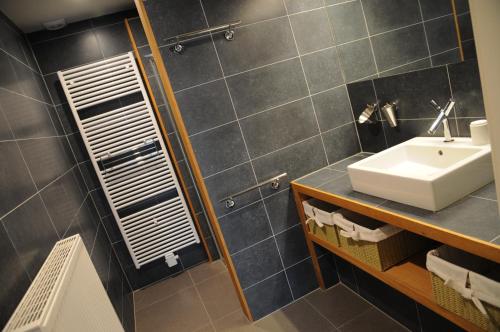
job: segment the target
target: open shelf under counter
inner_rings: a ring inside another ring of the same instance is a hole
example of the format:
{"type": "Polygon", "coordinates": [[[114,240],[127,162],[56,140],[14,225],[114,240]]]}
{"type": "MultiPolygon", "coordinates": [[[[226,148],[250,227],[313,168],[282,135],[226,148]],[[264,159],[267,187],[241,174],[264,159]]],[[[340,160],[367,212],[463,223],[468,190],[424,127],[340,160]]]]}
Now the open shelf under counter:
{"type": "Polygon", "coordinates": [[[310,240],[326,249],[373,276],[423,305],[454,323],[467,331],[482,331],[470,322],[439,306],[435,301],[432,294],[432,288],[430,274],[425,267],[425,253],[418,254],[382,272],[370,266],[355,258],[344,249],[334,245],[313,235],[309,235],[310,240]]]}
{"type": "Polygon", "coordinates": [[[425,251],[389,269],[382,272],[366,264],[352,256],[345,250],[308,232],[302,202],[310,198],[314,198],[401,228],[441,243],[449,245],[488,259],[500,264],[500,221],[493,183],[485,187],[438,212],[432,212],[415,208],[353,191],[347,173],[347,166],[367,156],[366,154],[358,154],[341,162],[324,168],[291,182],[292,189],[306,237],[308,247],[319,284],[324,288],[324,284],[313,244],[317,244],[354,265],[452,322],[468,331],[481,331],[475,325],[439,306],[433,298],[430,275],[425,266],[425,251]]]}

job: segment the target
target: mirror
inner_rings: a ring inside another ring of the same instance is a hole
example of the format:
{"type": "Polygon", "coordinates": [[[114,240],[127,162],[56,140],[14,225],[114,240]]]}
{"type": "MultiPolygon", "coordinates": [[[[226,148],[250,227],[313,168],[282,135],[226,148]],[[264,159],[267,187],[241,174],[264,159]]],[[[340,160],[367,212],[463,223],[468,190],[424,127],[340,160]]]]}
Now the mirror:
{"type": "MultiPolygon", "coordinates": [[[[370,42],[377,73],[363,78],[384,77],[463,61],[468,59],[475,58],[475,51],[468,0],[421,0],[419,1],[363,1],[363,9],[370,38],[370,42]]],[[[362,77],[348,81],[363,80],[362,77]]],[[[343,38],[343,33],[336,37],[343,38]]],[[[354,21],[350,20],[351,28],[354,21]]]]}

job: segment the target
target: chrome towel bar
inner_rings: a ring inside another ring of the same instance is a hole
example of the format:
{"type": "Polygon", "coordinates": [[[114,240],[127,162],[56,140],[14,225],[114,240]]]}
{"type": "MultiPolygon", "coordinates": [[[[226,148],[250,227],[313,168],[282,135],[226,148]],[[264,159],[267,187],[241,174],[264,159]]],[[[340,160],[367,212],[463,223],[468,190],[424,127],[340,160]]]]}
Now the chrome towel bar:
{"type": "Polygon", "coordinates": [[[184,50],[185,46],[181,42],[186,41],[192,38],[209,34],[213,32],[225,31],[224,35],[225,39],[229,41],[233,40],[234,36],[234,27],[235,27],[241,24],[240,20],[229,23],[212,27],[187,33],[181,34],[173,37],[165,38],[164,41],[175,41],[175,45],[172,49],[174,53],[181,54],[184,50]]]}
{"type": "Polygon", "coordinates": [[[252,186],[246,189],[228,196],[220,200],[219,202],[222,203],[224,202],[227,208],[231,208],[235,206],[235,203],[234,198],[253,190],[261,187],[265,185],[270,184],[272,189],[276,190],[279,188],[281,179],[287,176],[287,173],[283,173],[279,175],[262,182],[252,186]]]}

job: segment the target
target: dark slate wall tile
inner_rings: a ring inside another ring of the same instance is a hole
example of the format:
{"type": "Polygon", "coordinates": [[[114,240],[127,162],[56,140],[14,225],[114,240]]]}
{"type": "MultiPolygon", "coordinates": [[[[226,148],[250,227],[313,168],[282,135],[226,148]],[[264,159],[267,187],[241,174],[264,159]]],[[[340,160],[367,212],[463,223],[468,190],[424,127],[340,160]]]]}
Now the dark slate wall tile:
{"type": "Polygon", "coordinates": [[[235,115],[227,88],[224,80],[219,80],[214,82],[180,92],[176,93],[176,98],[180,108],[185,125],[190,135],[227,123],[235,119],[235,115]]]}
{"type": "MultiPolygon", "coordinates": [[[[313,171],[326,166],[326,160],[320,137],[317,136],[310,139],[275,152],[264,156],[253,161],[257,177],[259,181],[265,180],[284,172],[288,173],[287,179],[281,184],[282,188],[286,188],[289,180],[290,181],[313,171]]],[[[272,193],[272,189],[262,188],[263,193],[267,196],[268,194],[272,193]]]]}
{"type": "Polygon", "coordinates": [[[97,39],[93,31],[87,31],[82,33],[65,36],[59,39],[55,39],[42,43],[34,44],[33,49],[41,69],[42,73],[46,74],[53,73],[59,70],[98,60],[102,58],[102,56],[97,39]]]}
{"type": "Polygon", "coordinates": [[[254,319],[258,319],[290,303],[293,299],[290,289],[288,285],[285,273],[283,272],[245,290],[244,293],[253,315],[254,319]]]}
{"type": "Polygon", "coordinates": [[[432,20],[432,21],[425,22],[425,26],[429,47],[431,54],[435,54],[443,52],[447,50],[452,49],[458,47],[456,31],[454,24],[454,19],[452,15],[448,16],[432,20]]]}
{"type": "Polygon", "coordinates": [[[248,156],[240,129],[237,123],[231,123],[191,137],[191,141],[199,163],[203,175],[206,176],[222,171],[228,168],[242,163],[248,160],[248,156]]]}
{"type": "MultiPolygon", "coordinates": [[[[97,228],[99,224],[99,216],[90,196],[87,196],[74,221],[77,223],[77,228],[78,232],[81,236],[86,247],[89,253],[91,252],[95,241],[95,237],[97,233],[97,228]]],[[[76,228],[72,229],[70,225],[70,230],[71,234],[66,234],[65,236],[73,235],[76,228]]]]}
{"type": "Polygon", "coordinates": [[[136,269],[134,265],[124,267],[125,273],[132,286],[133,290],[139,289],[145,287],[150,284],[157,282],[182,271],[182,267],[180,263],[171,268],[161,260],[157,260],[142,266],[140,270],[136,269]]]}
{"type": "Polygon", "coordinates": [[[417,303],[417,307],[420,320],[421,324],[421,332],[441,331],[458,332],[463,332],[464,330],[455,325],[446,319],[423,306],[417,303]]]}
{"type": "Polygon", "coordinates": [[[8,142],[0,142],[0,154],[4,160],[8,160],[10,162],[2,162],[0,165],[0,181],[2,184],[2,189],[0,192],[0,215],[2,216],[6,213],[20,204],[36,192],[36,188],[32,180],[28,169],[24,161],[21,153],[16,142],[10,141],[8,142]]]}
{"type": "Polygon", "coordinates": [[[485,113],[480,79],[478,65],[476,60],[470,60],[461,63],[449,65],[448,67],[451,86],[453,96],[456,102],[456,113],[457,117],[484,117],[485,113]]]}
{"type": "Polygon", "coordinates": [[[327,253],[318,257],[318,261],[321,271],[322,276],[325,283],[325,287],[328,288],[338,283],[339,279],[336,266],[335,267],[335,262],[332,254],[327,253]]]}
{"type": "Polygon", "coordinates": [[[272,233],[263,203],[259,202],[259,203],[250,205],[223,217],[219,218],[219,222],[230,254],[234,253],[269,237],[273,234],[272,233]]]}
{"type": "Polygon", "coordinates": [[[335,264],[338,272],[338,276],[341,282],[346,285],[350,288],[357,292],[358,292],[358,287],[356,278],[353,267],[350,263],[341,258],[337,256],[334,256],[335,264]]]}
{"type": "Polygon", "coordinates": [[[2,74],[0,77],[0,87],[16,92],[21,93],[20,85],[18,84],[16,75],[14,69],[12,62],[16,61],[10,57],[2,50],[0,50],[0,73],[2,74]]]}
{"type": "Polygon", "coordinates": [[[428,20],[434,18],[446,15],[452,13],[452,9],[451,2],[447,1],[425,0],[419,0],[422,11],[423,17],[424,20],[428,20]]]}
{"type": "Polygon", "coordinates": [[[418,316],[415,303],[413,300],[363,271],[357,268],[354,268],[360,295],[364,297],[376,306],[404,325],[412,331],[418,330],[419,325],[418,316]]]}
{"type": "Polygon", "coordinates": [[[393,101],[398,100],[398,119],[434,118],[436,114],[435,110],[429,105],[429,100],[434,99],[439,105],[445,105],[450,96],[448,79],[445,67],[438,67],[385,78],[378,79],[374,80],[375,87],[379,101],[393,101]]]}
{"type": "Polygon", "coordinates": [[[291,28],[287,18],[286,17],[278,19],[242,27],[236,30],[236,38],[230,42],[225,39],[223,34],[218,34],[214,37],[215,43],[225,75],[232,75],[243,71],[297,56],[297,51],[295,45],[291,28]],[[263,45],[273,45],[268,48],[263,45]],[[255,45],[250,48],[249,45],[255,45]]]}
{"type": "Polygon", "coordinates": [[[93,201],[96,206],[97,210],[98,213],[101,218],[109,215],[112,214],[109,204],[102,189],[103,188],[99,188],[95,190],[90,192],[90,196],[91,196],[93,201]]]}
{"type": "Polygon", "coordinates": [[[0,90],[0,105],[3,109],[3,113],[16,139],[21,139],[53,136],[57,135],[54,125],[48,111],[46,104],[34,100],[5,90],[0,90]]]}
{"type": "Polygon", "coordinates": [[[303,229],[301,225],[297,225],[289,229],[276,235],[276,241],[285,268],[289,267],[295,264],[308,257],[309,255],[306,243],[303,229]]]}
{"type": "Polygon", "coordinates": [[[160,46],[168,43],[167,39],[176,35],[202,29],[207,27],[200,1],[196,0],[188,0],[180,2],[172,1],[153,0],[145,2],[145,8],[149,18],[157,41],[160,46]]]}
{"type": "Polygon", "coordinates": [[[459,14],[458,19],[460,31],[460,35],[462,40],[469,40],[474,38],[473,33],[472,26],[471,17],[469,13],[461,15],[460,16],[459,14]]]}
{"type": "Polygon", "coordinates": [[[215,48],[213,44],[204,39],[199,39],[191,42],[181,55],[175,53],[171,51],[170,47],[161,47],[161,54],[166,66],[174,91],[176,91],[214,80],[222,77],[222,73],[218,64],[215,48]]]}
{"type": "Polygon", "coordinates": [[[39,188],[42,188],[68,170],[72,166],[72,162],[68,156],[64,146],[65,142],[65,138],[54,137],[52,138],[45,138],[25,140],[18,142],[21,150],[35,182],[39,188]]]}
{"type": "Polygon", "coordinates": [[[131,43],[126,29],[123,23],[114,24],[106,26],[95,29],[95,32],[100,48],[102,51],[105,58],[114,56],[131,51],[132,49],[131,43]]]}
{"type": "Polygon", "coordinates": [[[281,262],[279,253],[274,238],[270,238],[235,254],[232,257],[239,280],[242,288],[245,289],[270,276],[277,273],[283,269],[281,262]]]}
{"type": "Polygon", "coordinates": [[[340,54],[341,64],[344,71],[346,82],[350,82],[365,78],[370,76],[376,74],[376,67],[374,61],[373,53],[368,39],[363,39],[358,41],[338,46],[338,49],[340,54]]]}
{"type": "Polygon", "coordinates": [[[302,54],[315,51],[332,46],[334,42],[332,33],[329,25],[329,21],[327,13],[324,9],[320,9],[301,13],[296,15],[290,16],[290,20],[299,52],[302,54]]]}
{"type": "Polygon", "coordinates": [[[440,54],[432,56],[432,62],[434,66],[438,66],[448,64],[452,64],[457,63],[461,61],[459,48],[452,50],[444,52],[440,54]]]}
{"type": "Polygon", "coordinates": [[[341,44],[363,38],[368,36],[365,21],[363,15],[363,11],[360,0],[356,1],[348,2],[327,8],[328,13],[333,29],[335,35],[336,43],[341,44]]]}
{"type": "Polygon", "coordinates": [[[307,294],[312,291],[318,287],[317,281],[312,262],[310,258],[309,258],[285,270],[291,288],[294,299],[297,299],[307,294]]]}
{"type": "Polygon", "coordinates": [[[184,267],[184,269],[188,269],[203,262],[207,261],[207,255],[204,248],[202,244],[193,244],[189,246],[182,249],[178,251],[178,254],[182,263],[182,267],[184,267]]]}
{"type": "Polygon", "coordinates": [[[311,93],[315,93],[339,86],[344,83],[344,81],[340,66],[340,62],[336,48],[331,48],[326,50],[317,52],[307,55],[302,58],[302,62],[304,69],[308,85],[311,93]]]}
{"type": "Polygon", "coordinates": [[[363,151],[374,152],[378,152],[386,148],[385,138],[381,122],[377,120],[379,116],[376,114],[372,115],[372,124],[365,123],[361,124],[357,122],[361,114],[368,104],[372,104],[376,102],[376,97],[372,80],[348,84],[347,86],[354,115],[361,145],[363,151]]]}
{"type": "MultiPolygon", "coordinates": [[[[234,167],[205,179],[205,183],[216,213],[218,215],[226,214],[233,210],[225,207],[224,202],[218,202],[222,199],[235,192],[241,191],[256,184],[256,181],[250,163],[245,163],[245,164],[234,167]]],[[[234,197],[235,206],[242,207],[261,198],[258,191],[251,191],[235,198],[234,197]]]]}
{"type": "Polygon", "coordinates": [[[5,267],[9,267],[0,269],[0,282],[2,286],[0,289],[0,302],[2,305],[2,310],[0,310],[0,325],[5,327],[5,325],[24,295],[30,285],[31,281],[28,276],[15,249],[12,244],[2,224],[0,226],[0,252],[2,253],[0,256],[0,264],[5,267]]]}
{"type": "Polygon", "coordinates": [[[274,233],[278,233],[283,231],[299,223],[299,219],[296,205],[291,190],[284,190],[277,194],[268,197],[264,200],[268,213],[272,228],[274,233]]]}
{"type": "Polygon", "coordinates": [[[239,20],[244,24],[252,23],[282,16],[287,14],[282,0],[254,0],[250,3],[245,0],[226,0],[222,1],[218,0],[204,0],[202,1],[207,17],[210,26],[215,26],[239,20]]]}
{"type": "Polygon", "coordinates": [[[58,77],[57,73],[51,73],[53,74],[44,75],[44,79],[46,84],[48,88],[49,93],[55,105],[57,105],[67,103],[67,99],[66,98],[58,77]]]}
{"type": "Polygon", "coordinates": [[[338,128],[334,129],[322,134],[323,139],[329,163],[333,163],[337,161],[341,160],[359,152],[360,152],[359,142],[357,138],[356,128],[354,123],[351,123],[338,128]]]}
{"type": "Polygon", "coordinates": [[[360,0],[362,1],[368,27],[370,34],[375,34],[407,26],[421,21],[420,10],[418,1],[412,0],[360,0]]]}
{"type": "Polygon", "coordinates": [[[48,186],[41,192],[41,196],[51,218],[57,231],[61,235],[65,233],[73,219],[75,218],[83,202],[85,197],[79,189],[76,178],[72,170],[48,186]]]}
{"type": "Polygon", "coordinates": [[[140,18],[136,17],[137,18],[132,18],[128,19],[129,24],[131,28],[137,47],[140,48],[144,46],[148,45],[148,43],[144,30],[142,26],[142,21],[141,23],[140,18]]]}
{"type": "Polygon", "coordinates": [[[426,69],[431,67],[431,63],[430,58],[427,58],[415,61],[414,61],[407,64],[390,69],[379,73],[379,78],[390,76],[407,73],[413,71],[419,70],[426,69]]]}
{"type": "Polygon", "coordinates": [[[94,246],[92,252],[88,254],[90,254],[92,262],[97,272],[104,287],[106,288],[108,283],[109,271],[109,261],[112,249],[107,237],[107,235],[104,228],[101,223],[98,227],[94,246]]]}
{"type": "Polygon", "coordinates": [[[379,71],[383,71],[413,61],[421,59],[428,56],[428,51],[425,36],[423,24],[412,25],[412,26],[396,30],[383,34],[377,35],[371,38],[374,52],[379,71]]]}
{"type": "Polygon", "coordinates": [[[237,113],[239,117],[246,116],[273,106],[277,106],[307,96],[307,88],[300,62],[297,58],[292,60],[268,66],[228,78],[227,80],[237,113]]]}
{"type": "Polygon", "coordinates": [[[307,1],[299,0],[285,0],[285,4],[289,15],[290,14],[291,14],[300,12],[313,9],[322,7],[323,5],[323,1],[321,0],[311,0],[307,1]]]}
{"type": "Polygon", "coordinates": [[[257,114],[239,121],[251,158],[257,157],[313,136],[318,133],[316,121],[310,99],[307,98],[278,108],[257,114]],[[278,128],[275,125],[280,124],[278,128]]]}
{"type": "Polygon", "coordinates": [[[14,137],[11,129],[8,123],[4,113],[0,105],[0,141],[9,140],[13,139],[14,137]]]}
{"type": "Polygon", "coordinates": [[[321,131],[323,132],[327,130],[332,129],[353,121],[353,117],[349,100],[349,97],[345,85],[337,88],[320,93],[312,97],[316,113],[321,131]]]}
{"type": "Polygon", "coordinates": [[[15,248],[24,267],[31,279],[35,277],[38,271],[55,243],[59,238],[55,230],[39,195],[35,195],[21,206],[5,217],[3,218],[2,222],[15,248]],[[36,223],[32,222],[34,216],[36,216],[36,223]]]}

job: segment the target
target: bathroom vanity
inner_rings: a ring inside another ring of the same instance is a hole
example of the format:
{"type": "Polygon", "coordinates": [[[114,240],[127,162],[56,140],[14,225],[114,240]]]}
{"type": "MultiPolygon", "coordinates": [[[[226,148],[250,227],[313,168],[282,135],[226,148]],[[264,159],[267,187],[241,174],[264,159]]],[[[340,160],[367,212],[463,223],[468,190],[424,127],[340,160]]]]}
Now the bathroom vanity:
{"type": "Polygon", "coordinates": [[[478,330],[477,326],[437,305],[433,297],[430,274],[425,266],[426,252],[422,252],[382,272],[360,261],[349,254],[346,250],[309,233],[305,215],[302,205],[303,201],[313,198],[395,226],[443,244],[449,245],[488,259],[500,264],[500,223],[494,185],[493,182],[459,200],[445,208],[436,212],[410,206],[354,191],[346,167],[371,155],[366,153],[360,153],[335,164],[326,167],[298,179],[291,183],[301,222],[303,226],[308,247],[320,287],[326,287],[323,278],[314,245],[319,245],[397,290],[468,331],[478,330]]]}

